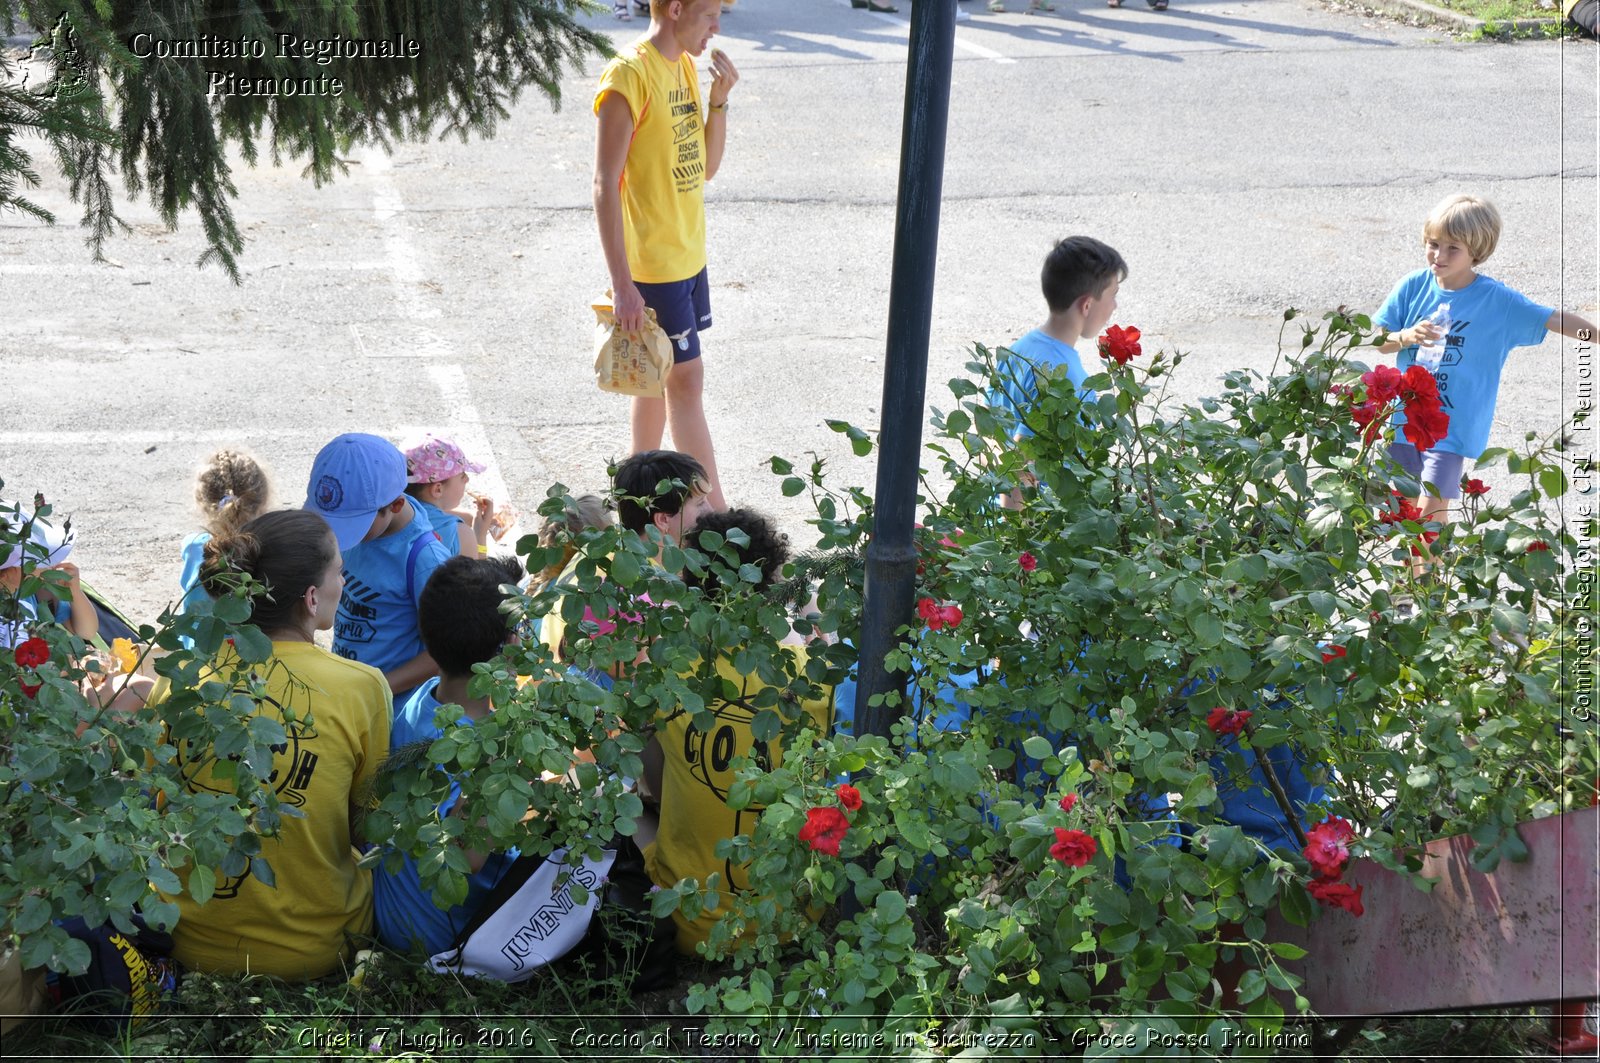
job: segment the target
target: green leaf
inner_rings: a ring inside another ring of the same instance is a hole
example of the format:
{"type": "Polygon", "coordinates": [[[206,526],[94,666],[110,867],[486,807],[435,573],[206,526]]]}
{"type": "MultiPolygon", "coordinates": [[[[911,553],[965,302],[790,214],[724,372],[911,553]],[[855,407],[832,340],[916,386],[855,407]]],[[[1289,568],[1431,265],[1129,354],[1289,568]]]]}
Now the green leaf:
{"type": "Polygon", "coordinates": [[[789,476],[781,482],[780,490],[784,497],[794,497],[803,493],[806,488],[805,481],[795,476],[789,476]]]}
{"type": "Polygon", "coordinates": [[[1523,635],[1528,632],[1528,618],[1526,613],[1517,607],[1502,603],[1494,603],[1490,609],[1491,619],[1494,627],[1501,633],[1523,635]]]}
{"type": "Polygon", "coordinates": [[[1055,752],[1050,742],[1046,737],[1039,735],[1031,735],[1023,741],[1023,752],[1032,759],[1041,761],[1052,756],[1055,752]]]}
{"type": "Polygon", "coordinates": [[[632,587],[639,580],[641,573],[641,567],[637,558],[629,550],[624,549],[619,551],[613,558],[611,562],[610,573],[612,580],[621,587],[626,588],[632,587]]]}
{"type": "Polygon", "coordinates": [[[1272,952],[1281,957],[1291,960],[1297,960],[1303,958],[1307,955],[1307,950],[1298,945],[1287,942],[1275,942],[1268,945],[1272,952]]]}
{"type": "Polygon", "coordinates": [[[1539,471],[1538,479],[1541,490],[1547,498],[1553,498],[1561,496],[1567,491],[1568,481],[1562,469],[1553,465],[1547,465],[1539,471]]]}
{"type": "Polygon", "coordinates": [[[216,881],[216,875],[212,868],[202,865],[198,865],[190,869],[189,878],[189,894],[197,904],[204,905],[210,900],[214,893],[216,881]]]}
{"type": "Polygon", "coordinates": [[[254,626],[244,626],[237,629],[232,636],[235,649],[241,660],[247,663],[260,663],[270,658],[272,654],[271,638],[254,626]]]}
{"type": "Polygon", "coordinates": [[[1337,600],[1332,594],[1325,591],[1317,590],[1309,593],[1306,600],[1309,606],[1324,620],[1330,620],[1339,606],[1337,600]]]}

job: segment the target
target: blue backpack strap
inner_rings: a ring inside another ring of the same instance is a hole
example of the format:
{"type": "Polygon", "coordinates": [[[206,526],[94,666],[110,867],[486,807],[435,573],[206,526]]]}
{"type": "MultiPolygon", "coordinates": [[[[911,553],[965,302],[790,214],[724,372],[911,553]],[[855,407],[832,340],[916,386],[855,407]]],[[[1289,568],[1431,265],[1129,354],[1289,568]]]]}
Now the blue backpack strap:
{"type": "Polygon", "coordinates": [[[416,598],[415,587],[415,570],[418,557],[420,553],[430,541],[437,542],[441,541],[431,530],[428,534],[420,535],[415,538],[409,551],[406,563],[406,592],[408,601],[415,602],[416,598]]]}

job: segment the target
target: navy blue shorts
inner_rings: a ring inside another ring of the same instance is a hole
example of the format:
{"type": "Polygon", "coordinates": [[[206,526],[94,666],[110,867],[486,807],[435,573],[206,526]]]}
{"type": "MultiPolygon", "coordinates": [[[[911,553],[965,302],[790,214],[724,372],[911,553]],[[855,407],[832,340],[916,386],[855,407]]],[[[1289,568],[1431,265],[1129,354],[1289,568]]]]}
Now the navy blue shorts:
{"type": "Polygon", "coordinates": [[[711,327],[712,323],[707,272],[704,268],[696,276],[687,280],[662,283],[636,283],[646,306],[655,311],[658,323],[672,340],[674,364],[695,360],[701,356],[699,333],[711,327]]]}

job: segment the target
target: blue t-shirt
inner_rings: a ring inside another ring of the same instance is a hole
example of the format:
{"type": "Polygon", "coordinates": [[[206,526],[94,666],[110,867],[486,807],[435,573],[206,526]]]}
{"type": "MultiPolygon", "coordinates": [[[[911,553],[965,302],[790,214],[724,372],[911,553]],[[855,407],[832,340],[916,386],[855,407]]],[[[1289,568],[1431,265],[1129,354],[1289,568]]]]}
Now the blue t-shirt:
{"type": "Polygon", "coordinates": [[[1076,349],[1035,328],[1009,347],[1010,354],[1002,354],[998,367],[1005,383],[989,395],[989,406],[1008,410],[1017,421],[1013,437],[1019,439],[1031,437],[1034,433],[1024,424],[1024,416],[1032,407],[1038,394],[1040,373],[1064,373],[1067,379],[1080,389],[1084,402],[1094,401],[1095,393],[1082,387],[1087,375],[1076,349]]]}
{"type": "MultiPolygon", "coordinates": [[[[1435,374],[1444,411],[1449,415],[1448,433],[1433,449],[1476,459],[1487,447],[1502,371],[1511,349],[1543,342],[1553,308],[1536,303],[1498,281],[1481,274],[1466,287],[1452,292],[1439,287],[1430,269],[1423,268],[1403,278],[1378,311],[1373,322],[1393,333],[1412,326],[1431,316],[1441,303],[1450,303],[1451,328],[1441,366],[1435,374]]],[[[1401,349],[1397,365],[1403,371],[1415,363],[1416,345],[1401,349]]],[[[1404,414],[1395,414],[1394,425],[1405,424],[1404,414]]]]}
{"type": "Polygon", "coordinates": [[[422,511],[426,520],[447,550],[451,554],[459,552],[460,545],[459,528],[464,522],[460,516],[443,510],[425,501],[413,498],[412,500],[422,511]]]}
{"type": "MultiPolygon", "coordinates": [[[[343,554],[344,587],[337,612],[332,649],[337,654],[388,672],[425,651],[418,627],[418,602],[429,577],[451,556],[438,539],[415,500],[406,497],[413,519],[402,530],[354,546],[343,554]]],[[[399,706],[412,691],[396,691],[395,704],[399,706]]]]}
{"type": "MultiPolygon", "coordinates": [[[[469,875],[467,900],[446,910],[435,906],[431,892],[424,891],[414,858],[405,854],[403,865],[392,874],[380,864],[374,871],[374,913],[379,938],[386,946],[404,953],[418,947],[429,957],[450,948],[489,892],[493,890],[517,857],[517,851],[490,854],[480,870],[469,875]]],[[[391,752],[419,741],[434,741],[444,733],[434,720],[441,704],[434,695],[439,681],[437,676],[418,687],[408,701],[398,708],[391,730],[391,752]]],[[[448,796],[438,809],[441,816],[448,814],[460,795],[460,784],[453,781],[448,796]]],[[[472,726],[474,720],[464,714],[456,722],[458,726],[472,726]]]]}
{"type": "MultiPolygon", "coordinates": [[[[204,560],[204,546],[212,537],[210,533],[202,530],[191,534],[184,542],[181,549],[182,569],[180,576],[180,586],[184,593],[176,611],[178,615],[188,614],[194,602],[209,597],[200,583],[200,570],[204,560]]],[[[193,649],[193,640],[187,636],[180,636],[180,642],[186,648],[193,649]]]]}

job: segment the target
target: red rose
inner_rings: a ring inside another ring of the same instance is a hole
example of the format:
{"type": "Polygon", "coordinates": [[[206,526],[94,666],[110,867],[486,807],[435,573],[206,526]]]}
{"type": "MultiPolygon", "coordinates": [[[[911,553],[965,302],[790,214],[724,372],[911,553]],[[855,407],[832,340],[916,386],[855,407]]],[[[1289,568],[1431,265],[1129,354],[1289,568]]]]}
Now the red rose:
{"type": "Polygon", "coordinates": [[[1245,724],[1252,715],[1251,711],[1236,711],[1219,706],[1210,711],[1206,719],[1206,725],[1217,735],[1235,735],[1243,730],[1245,724]]]}
{"type": "Polygon", "coordinates": [[[1050,846],[1050,856],[1072,867],[1083,867],[1095,856],[1098,849],[1097,842],[1087,834],[1081,831],[1059,827],[1055,828],[1056,842],[1050,846]]]}
{"type": "Polygon", "coordinates": [[[843,812],[833,806],[808,809],[806,824],[799,830],[799,840],[807,842],[813,850],[832,856],[838,856],[841,844],[848,829],[849,823],[843,812]]]}
{"type": "Polygon", "coordinates": [[[1349,857],[1349,844],[1355,837],[1350,823],[1340,817],[1334,816],[1317,825],[1307,832],[1308,842],[1303,853],[1319,877],[1326,878],[1336,878],[1342,873],[1344,865],[1349,857]]]}
{"type": "Polygon", "coordinates": [[[1017,562],[1024,573],[1032,573],[1037,568],[1038,560],[1030,553],[1025,551],[1020,554],[1017,562]]]}
{"type": "Polygon", "coordinates": [[[1414,404],[1436,407],[1440,404],[1436,381],[1431,371],[1420,365],[1413,365],[1404,371],[1397,394],[1399,398],[1408,408],[1414,404]]]}
{"type": "Polygon", "coordinates": [[[863,802],[859,790],[850,784],[841,784],[835,788],[836,795],[842,807],[850,811],[855,811],[861,809],[863,802]]]}
{"type": "Polygon", "coordinates": [[[1330,878],[1320,878],[1308,884],[1308,891],[1318,902],[1328,907],[1341,908],[1356,916],[1365,914],[1361,899],[1363,887],[1359,886],[1352,887],[1338,882],[1330,878]]]}
{"type": "Polygon", "coordinates": [[[29,698],[33,698],[41,688],[42,683],[36,682],[30,683],[19,679],[19,686],[22,692],[29,698]]]}
{"type": "Polygon", "coordinates": [[[14,648],[14,657],[18,667],[29,668],[36,668],[49,662],[51,655],[49,643],[45,640],[37,636],[26,639],[14,648]]]}
{"type": "Polygon", "coordinates": [[[1071,812],[1079,798],[1079,794],[1071,793],[1062,797],[1060,801],[1060,807],[1065,812],[1071,812]]]}
{"type": "Polygon", "coordinates": [[[1450,418],[1436,403],[1426,405],[1417,403],[1407,405],[1405,410],[1407,419],[1402,429],[1406,439],[1419,451],[1430,449],[1448,434],[1450,418]]]}
{"type": "MultiPolygon", "coordinates": [[[[949,549],[959,549],[959,544],[955,541],[948,534],[941,537],[938,543],[939,546],[949,549]]],[[[965,533],[958,527],[953,530],[953,535],[958,538],[965,533]]]]}
{"type": "Polygon", "coordinates": [[[1364,429],[1363,442],[1370,443],[1376,439],[1382,428],[1382,423],[1377,419],[1382,409],[1379,403],[1370,400],[1358,405],[1353,405],[1350,409],[1350,414],[1353,421],[1358,427],[1364,429]]]}
{"type": "Polygon", "coordinates": [[[1526,553],[1545,552],[1549,551],[1550,547],[1548,543],[1544,541],[1533,541],[1526,548],[1526,553]]]}
{"type": "Polygon", "coordinates": [[[1143,352],[1140,344],[1140,330],[1136,328],[1125,328],[1113,325],[1109,327],[1097,343],[1100,357],[1115,361],[1120,365],[1124,365],[1133,358],[1138,356],[1143,352]]]}
{"type": "Polygon", "coordinates": [[[1423,518],[1420,508],[1407,498],[1401,496],[1397,491],[1391,494],[1395,502],[1394,508],[1385,510],[1379,513],[1378,517],[1381,522],[1387,524],[1392,524],[1404,521],[1422,522],[1423,518]]]}
{"type": "Polygon", "coordinates": [[[1352,394],[1353,390],[1350,386],[1341,384],[1334,384],[1329,386],[1326,393],[1333,396],[1342,397],[1348,396],[1352,394]]]}
{"type": "Polygon", "coordinates": [[[1322,653],[1322,663],[1327,664],[1337,659],[1344,658],[1347,656],[1347,649],[1342,646],[1333,646],[1327,651],[1322,653]]]}
{"type": "Polygon", "coordinates": [[[1397,368],[1384,365],[1362,375],[1361,379],[1366,388],[1368,403],[1382,406],[1395,398],[1400,392],[1403,376],[1397,368]]]}
{"type": "Polygon", "coordinates": [[[1463,478],[1461,486],[1462,492],[1469,496],[1481,496],[1489,492],[1490,487],[1482,482],[1481,479],[1474,478],[1470,479],[1463,478]]]}
{"type": "Polygon", "coordinates": [[[958,625],[964,617],[959,606],[942,606],[930,598],[924,598],[918,601],[918,614],[925,622],[929,630],[937,631],[947,626],[952,628],[958,625]]]}
{"type": "MultiPolygon", "coordinates": [[[[1424,545],[1422,546],[1430,545],[1438,539],[1440,533],[1435,531],[1424,531],[1418,534],[1418,541],[1424,545]]],[[[1410,553],[1414,556],[1420,557],[1424,555],[1424,550],[1415,544],[1410,547],[1410,553]]]]}

